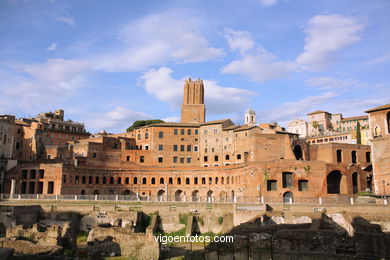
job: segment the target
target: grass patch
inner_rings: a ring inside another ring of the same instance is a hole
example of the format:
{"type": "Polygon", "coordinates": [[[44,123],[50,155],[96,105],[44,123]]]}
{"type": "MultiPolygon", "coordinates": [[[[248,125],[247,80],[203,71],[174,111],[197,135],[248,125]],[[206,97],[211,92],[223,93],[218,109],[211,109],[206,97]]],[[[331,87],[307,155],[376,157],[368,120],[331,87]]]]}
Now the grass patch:
{"type": "Polygon", "coordinates": [[[81,231],[76,234],[76,239],[77,243],[79,243],[86,242],[88,237],[88,235],[89,233],[85,231],[81,231]]]}
{"type": "Polygon", "coordinates": [[[360,196],[370,196],[374,194],[371,192],[358,192],[357,195],[360,196]]]}

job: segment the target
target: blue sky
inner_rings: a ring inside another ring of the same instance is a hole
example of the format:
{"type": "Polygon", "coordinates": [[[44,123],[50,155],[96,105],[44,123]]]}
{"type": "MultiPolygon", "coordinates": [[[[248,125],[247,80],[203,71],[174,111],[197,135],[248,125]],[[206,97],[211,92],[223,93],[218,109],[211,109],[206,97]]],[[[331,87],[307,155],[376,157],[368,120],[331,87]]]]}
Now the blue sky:
{"type": "Polygon", "coordinates": [[[294,117],[306,118],[306,113],[319,109],[335,113],[341,112],[345,117],[364,114],[364,110],[390,102],[390,1],[386,0],[330,0],[326,1],[292,0],[134,1],[106,1],[2,0],[0,6],[0,114],[13,114],[19,117],[33,116],[38,113],[63,108],[67,118],[84,123],[89,131],[94,132],[104,129],[113,132],[123,132],[134,120],[158,118],[173,122],[179,120],[184,78],[203,79],[205,84],[207,120],[230,118],[237,124],[243,123],[243,113],[250,106],[257,111],[257,122],[278,122],[284,125],[294,117]]]}

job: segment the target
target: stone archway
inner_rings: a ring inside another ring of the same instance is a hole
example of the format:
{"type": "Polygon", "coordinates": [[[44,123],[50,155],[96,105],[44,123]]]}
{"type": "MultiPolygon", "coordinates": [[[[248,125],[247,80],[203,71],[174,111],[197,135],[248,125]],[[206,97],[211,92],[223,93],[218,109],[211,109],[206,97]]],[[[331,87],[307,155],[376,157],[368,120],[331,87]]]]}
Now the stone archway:
{"type": "Polygon", "coordinates": [[[92,194],[95,195],[100,195],[100,191],[96,189],[97,190],[94,190],[92,194]]]}
{"type": "Polygon", "coordinates": [[[289,191],[287,193],[286,191],[283,195],[283,203],[290,203],[290,200],[292,203],[293,199],[293,193],[289,191]]]}
{"type": "Polygon", "coordinates": [[[358,193],[359,187],[359,183],[358,185],[359,180],[359,176],[358,172],[353,172],[351,176],[352,178],[352,188],[353,194],[354,194],[358,193]]]}
{"type": "Polygon", "coordinates": [[[199,191],[198,190],[194,190],[192,193],[192,202],[198,202],[199,200],[199,196],[198,198],[199,191]]]}
{"type": "Polygon", "coordinates": [[[296,160],[301,160],[305,159],[303,157],[303,151],[301,146],[299,145],[295,145],[293,149],[293,152],[296,160]]]}
{"type": "Polygon", "coordinates": [[[330,172],[327,177],[327,193],[330,194],[340,194],[340,190],[342,175],[340,171],[337,170],[333,170],[335,171],[330,172]]]}
{"type": "Polygon", "coordinates": [[[214,191],[210,190],[207,192],[207,202],[212,202],[212,198],[213,192],[214,191]]]}
{"type": "Polygon", "coordinates": [[[175,193],[175,201],[182,201],[183,191],[181,190],[177,190],[175,193]]]}
{"type": "Polygon", "coordinates": [[[165,190],[158,190],[157,195],[157,200],[160,201],[164,201],[165,190]]]}
{"type": "Polygon", "coordinates": [[[227,193],[225,191],[221,191],[219,195],[219,198],[220,202],[226,202],[227,200],[227,193]]]}

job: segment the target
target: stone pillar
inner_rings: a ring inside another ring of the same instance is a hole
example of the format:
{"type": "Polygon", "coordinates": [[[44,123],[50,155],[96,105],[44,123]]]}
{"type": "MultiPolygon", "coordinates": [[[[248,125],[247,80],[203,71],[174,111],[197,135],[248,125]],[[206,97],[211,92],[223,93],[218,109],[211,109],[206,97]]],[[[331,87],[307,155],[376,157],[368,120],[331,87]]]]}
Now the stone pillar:
{"type": "Polygon", "coordinates": [[[116,195],[115,198],[116,201],[118,201],[118,195],[116,195]]]}
{"type": "Polygon", "coordinates": [[[350,199],[350,204],[353,205],[354,205],[354,198],[352,196],[350,199]]]}
{"type": "Polygon", "coordinates": [[[319,204],[322,205],[323,204],[323,200],[322,197],[319,197],[319,204]]]}
{"type": "Polygon", "coordinates": [[[16,181],[15,179],[11,179],[11,185],[10,192],[10,196],[11,200],[13,195],[14,195],[16,186],[16,181]]]}
{"type": "Polygon", "coordinates": [[[261,203],[264,204],[264,196],[261,196],[261,203]]]}
{"type": "Polygon", "coordinates": [[[291,196],[289,199],[289,204],[292,204],[293,200],[291,196]]]}

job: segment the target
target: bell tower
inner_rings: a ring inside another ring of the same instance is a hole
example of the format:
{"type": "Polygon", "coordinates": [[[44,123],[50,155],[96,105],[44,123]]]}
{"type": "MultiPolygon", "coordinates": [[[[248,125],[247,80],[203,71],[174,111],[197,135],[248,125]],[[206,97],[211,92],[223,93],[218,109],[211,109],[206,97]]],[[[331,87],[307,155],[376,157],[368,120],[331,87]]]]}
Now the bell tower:
{"type": "Polygon", "coordinates": [[[184,90],[183,103],[181,109],[181,122],[186,123],[201,123],[205,122],[205,116],[204,93],[204,88],[203,81],[199,79],[194,81],[193,82],[190,77],[189,79],[185,81],[184,86],[184,90]]]}

